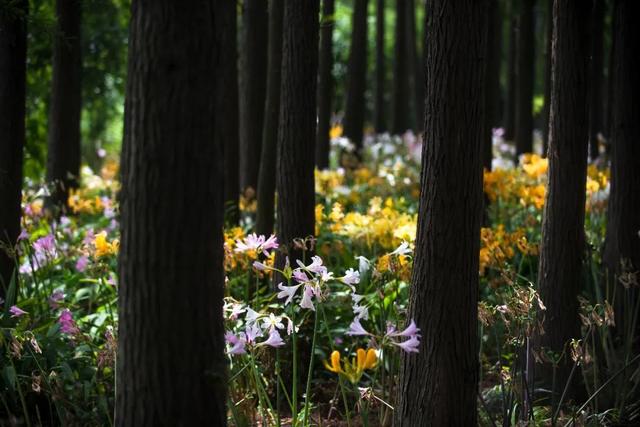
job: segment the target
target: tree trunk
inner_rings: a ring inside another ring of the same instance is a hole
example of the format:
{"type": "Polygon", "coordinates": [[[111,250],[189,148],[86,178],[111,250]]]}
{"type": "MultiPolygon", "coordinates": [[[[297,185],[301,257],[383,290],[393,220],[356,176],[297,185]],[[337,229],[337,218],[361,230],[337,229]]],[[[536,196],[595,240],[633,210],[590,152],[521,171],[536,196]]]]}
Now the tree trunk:
{"type": "Polygon", "coordinates": [[[283,0],[271,0],[269,14],[269,49],[267,87],[267,96],[265,106],[265,115],[262,148],[258,186],[258,206],[256,224],[256,230],[258,234],[269,235],[273,232],[275,199],[275,174],[278,131],[278,121],[280,109],[280,97],[282,49],[283,0]]]}
{"type": "MultiPolygon", "coordinates": [[[[589,26],[590,8],[585,8],[583,2],[576,0],[556,0],[553,9],[554,20],[552,62],[552,78],[549,147],[549,173],[547,195],[544,211],[538,280],[540,294],[547,311],[542,313],[545,333],[537,337],[538,347],[549,349],[559,354],[566,348],[566,353],[556,372],[556,393],[561,393],[568,379],[572,364],[568,343],[572,338],[580,339],[579,307],[577,298],[583,287],[582,274],[582,262],[585,252],[584,230],[586,173],[588,142],[588,70],[590,49],[589,26]]],[[[579,381],[575,375],[566,397],[575,397],[579,392],[579,381]]],[[[544,365],[543,372],[551,385],[551,367],[544,365]]]]}
{"type": "Polygon", "coordinates": [[[119,331],[117,370],[116,425],[226,425],[227,362],[224,352],[222,305],[224,277],[222,224],[223,220],[223,144],[216,131],[220,118],[216,111],[223,93],[218,90],[223,81],[222,61],[231,59],[223,55],[220,27],[227,17],[219,12],[222,0],[216,2],[157,0],[137,0],[132,5],[122,167],[121,219],[122,242],[119,259],[119,331]]]}
{"type": "Polygon", "coordinates": [[[517,13],[513,2],[508,2],[509,12],[510,18],[508,23],[509,27],[509,41],[507,63],[507,82],[506,99],[504,115],[504,139],[507,141],[513,141],[515,136],[516,94],[516,77],[517,25],[517,13]]]}
{"type": "Polygon", "coordinates": [[[483,151],[483,168],[487,170],[492,170],[493,146],[492,142],[493,132],[493,127],[499,124],[500,75],[501,37],[500,38],[501,26],[501,18],[499,0],[488,0],[488,18],[487,55],[486,76],[485,109],[485,125],[483,151]]]}
{"type": "Polygon", "coordinates": [[[244,45],[241,51],[243,58],[243,66],[240,70],[243,82],[241,86],[240,133],[240,185],[243,192],[250,188],[254,191],[257,189],[264,117],[267,77],[268,15],[267,11],[268,5],[266,0],[245,0],[244,5],[243,21],[244,39],[244,45]]]}
{"type": "Polygon", "coordinates": [[[533,151],[532,141],[533,139],[533,123],[532,108],[534,73],[534,42],[533,9],[535,0],[521,0],[520,7],[518,33],[517,60],[516,119],[515,125],[516,155],[519,156],[524,153],[528,153],[533,151]]]}
{"type": "Polygon", "coordinates": [[[0,13],[0,207],[0,268],[0,298],[4,299],[16,266],[16,261],[7,249],[15,246],[20,230],[23,152],[25,141],[25,101],[27,20],[28,0],[20,0],[11,6],[5,5],[0,13]]]}
{"type": "Polygon", "coordinates": [[[591,19],[591,32],[592,36],[591,59],[589,71],[590,90],[589,109],[589,152],[591,160],[595,160],[599,155],[599,139],[598,134],[602,132],[603,114],[603,72],[604,54],[603,50],[604,36],[604,0],[593,0],[593,7],[591,19]]]}
{"type": "Polygon", "coordinates": [[[367,58],[367,0],[354,0],[354,6],[352,24],[352,40],[349,58],[347,79],[346,102],[344,121],[344,135],[352,141],[356,147],[357,153],[361,153],[363,141],[364,114],[365,110],[364,98],[366,86],[367,58]]]}
{"type": "Polygon", "coordinates": [[[80,0],[56,0],[57,34],[55,35],[52,71],[52,90],[50,103],[49,118],[47,170],[46,176],[47,182],[53,185],[49,202],[56,209],[66,209],[70,189],[79,187],[80,161],[81,82],[82,67],[81,50],[81,11],[82,5],[80,0]]]}
{"type": "MultiPolygon", "coordinates": [[[[277,230],[282,250],[279,255],[287,254],[293,264],[296,259],[302,259],[299,251],[295,250],[293,242],[295,238],[305,238],[314,234],[315,224],[314,151],[314,145],[316,129],[316,100],[318,45],[318,22],[319,0],[285,0],[283,42],[281,98],[278,138],[278,152],[276,174],[276,186],[278,194],[277,215],[277,230]]],[[[284,261],[280,255],[279,263],[284,261]]]]}
{"type": "Polygon", "coordinates": [[[417,132],[418,127],[422,128],[422,124],[418,126],[418,118],[420,114],[418,110],[421,104],[424,104],[424,92],[420,95],[417,93],[419,86],[421,89],[424,79],[418,80],[420,73],[418,69],[418,56],[416,46],[415,3],[414,0],[403,0],[405,5],[406,21],[405,32],[406,30],[405,41],[407,45],[406,51],[407,56],[409,92],[412,96],[411,105],[412,107],[409,112],[409,120],[410,128],[417,132]]]}
{"type": "Polygon", "coordinates": [[[374,123],[376,133],[384,133],[387,129],[385,111],[385,82],[386,78],[385,73],[385,38],[384,34],[385,30],[385,0],[377,0],[376,7],[376,64],[375,77],[376,81],[375,104],[375,116],[374,123]]]}
{"type": "MultiPolygon", "coordinates": [[[[640,71],[640,33],[637,20],[638,6],[636,2],[628,0],[618,0],[615,4],[613,33],[615,48],[611,72],[613,101],[611,123],[611,152],[612,156],[610,192],[604,261],[612,275],[628,272],[636,272],[640,270],[640,237],[637,233],[640,229],[640,148],[640,89],[638,78],[640,71]]],[[[623,317],[616,314],[616,327],[622,327],[623,317]]],[[[620,293],[617,298],[624,298],[620,293]]]]}
{"type": "Polygon", "coordinates": [[[544,89],[543,124],[542,134],[543,146],[542,156],[546,158],[548,149],[549,129],[549,119],[551,98],[551,54],[553,31],[553,0],[548,0],[547,5],[546,36],[545,51],[544,89]]]}
{"type": "Polygon", "coordinates": [[[452,2],[448,0],[428,0],[426,6],[428,13],[426,29],[426,87],[425,142],[423,149],[420,207],[408,318],[413,318],[423,333],[418,354],[405,354],[402,360],[395,425],[410,426],[477,425],[478,340],[477,325],[479,239],[482,210],[482,143],[485,126],[484,111],[485,63],[487,28],[486,2],[474,0],[452,2]]]}
{"type": "Polygon", "coordinates": [[[322,16],[319,61],[318,90],[318,127],[316,143],[316,166],[320,169],[329,169],[330,147],[330,131],[332,108],[333,86],[334,83],[332,74],[333,62],[333,30],[335,23],[335,4],[334,0],[323,0],[323,9],[322,16]]]}
{"type": "Polygon", "coordinates": [[[232,224],[239,224],[239,212],[238,199],[240,191],[239,174],[239,133],[238,70],[237,37],[237,5],[233,2],[220,2],[220,15],[223,17],[216,29],[220,35],[222,56],[228,59],[221,64],[221,72],[224,77],[219,81],[223,82],[218,89],[222,95],[216,99],[221,102],[216,107],[216,112],[221,118],[216,131],[220,133],[217,140],[224,141],[224,199],[226,220],[232,224]]]}
{"type": "Polygon", "coordinates": [[[409,120],[409,69],[408,64],[406,20],[407,20],[406,8],[403,0],[396,0],[396,16],[395,37],[393,83],[393,102],[392,123],[391,132],[396,135],[405,133],[410,127],[409,120]]]}

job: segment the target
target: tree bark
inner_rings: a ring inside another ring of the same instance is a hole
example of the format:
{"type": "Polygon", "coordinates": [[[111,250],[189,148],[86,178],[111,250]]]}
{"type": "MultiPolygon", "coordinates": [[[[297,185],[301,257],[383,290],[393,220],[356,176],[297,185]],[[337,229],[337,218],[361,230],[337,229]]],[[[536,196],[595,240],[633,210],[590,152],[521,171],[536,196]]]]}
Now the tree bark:
{"type": "Polygon", "coordinates": [[[312,236],[315,230],[314,146],[316,127],[316,100],[318,45],[318,22],[319,0],[308,0],[303,2],[296,0],[285,0],[283,42],[281,98],[278,138],[278,153],[276,173],[276,186],[278,195],[277,214],[277,230],[282,250],[278,261],[283,263],[282,254],[288,254],[292,263],[301,258],[300,251],[295,250],[294,239],[312,236]]]}
{"type": "Polygon", "coordinates": [[[516,109],[515,135],[516,141],[516,155],[532,152],[533,148],[532,142],[533,138],[533,114],[532,109],[534,74],[534,31],[533,20],[534,22],[533,9],[535,0],[521,0],[520,7],[518,33],[517,60],[517,70],[516,109]]]}
{"type": "MultiPolygon", "coordinates": [[[[556,0],[553,9],[554,21],[552,59],[552,82],[550,111],[549,160],[548,187],[543,219],[538,279],[540,295],[546,307],[546,311],[542,313],[544,333],[536,338],[538,349],[545,348],[559,354],[566,348],[566,352],[557,370],[554,393],[561,393],[568,380],[572,364],[568,343],[572,338],[580,339],[579,306],[577,298],[582,289],[582,262],[585,252],[584,222],[585,214],[585,195],[588,137],[588,74],[590,47],[589,26],[590,8],[585,8],[583,2],[578,0],[556,0]]],[[[575,397],[580,393],[580,383],[575,375],[568,389],[568,398],[575,397]]],[[[551,366],[544,365],[542,371],[551,385],[551,366]]]]}
{"type": "Polygon", "coordinates": [[[428,0],[426,6],[428,13],[426,29],[426,66],[425,143],[423,147],[420,205],[408,318],[413,318],[423,333],[418,354],[403,354],[399,382],[395,424],[401,426],[477,425],[478,340],[477,325],[479,238],[482,213],[482,146],[484,126],[484,100],[487,24],[487,5],[485,1],[469,0],[452,2],[448,0],[428,0]]]}
{"type": "Polygon", "coordinates": [[[319,62],[318,89],[318,127],[316,143],[316,166],[320,169],[329,169],[330,147],[330,130],[332,109],[333,87],[333,78],[332,74],[333,62],[333,30],[335,23],[335,0],[323,0],[323,7],[321,27],[319,62]]]}
{"type": "Polygon", "coordinates": [[[82,5],[80,0],[56,0],[57,34],[55,35],[52,71],[52,88],[49,115],[48,150],[46,180],[53,185],[49,202],[57,210],[66,208],[70,189],[77,188],[79,184],[80,165],[81,159],[80,153],[81,85],[82,66],[81,49],[81,11],[82,5]]]}
{"type": "Polygon", "coordinates": [[[265,104],[267,78],[268,14],[268,5],[266,0],[245,0],[244,5],[243,21],[244,33],[244,44],[241,54],[243,58],[243,66],[240,70],[243,82],[241,86],[240,133],[240,185],[243,192],[250,188],[257,190],[265,104]]]}
{"type": "Polygon", "coordinates": [[[513,141],[515,136],[516,95],[516,78],[517,24],[517,13],[513,2],[508,2],[509,8],[509,14],[510,18],[508,23],[509,27],[509,40],[507,62],[507,82],[506,99],[504,115],[504,139],[507,141],[513,141]]]}
{"type": "Polygon", "coordinates": [[[352,40],[349,58],[347,79],[346,102],[344,121],[344,134],[355,145],[357,153],[361,152],[363,144],[363,136],[365,105],[364,100],[366,85],[367,59],[367,0],[354,0],[354,6],[352,24],[352,40]]]}
{"type": "Polygon", "coordinates": [[[387,129],[385,113],[385,83],[386,79],[385,70],[385,7],[385,0],[377,0],[376,5],[376,64],[375,77],[376,81],[375,104],[375,115],[374,124],[376,133],[384,133],[387,129]]]}
{"type": "Polygon", "coordinates": [[[604,261],[611,274],[626,272],[636,272],[640,270],[640,237],[637,233],[640,229],[640,148],[640,85],[638,81],[640,70],[640,33],[637,20],[638,12],[638,4],[628,0],[617,0],[615,4],[613,33],[615,48],[611,71],[613,99],[611,125],[612,156],[610,190],[604,261]],[[627,264],[623,269],[621,262],[627,264]]]}
{"type": "Polygon", "coordinates": [[[132,5],[122,167],[121,214],[122,243],[119,258],[119,326],[117,370],[116,425],[226,425],[226,404],[227,371],[223,335],[223,187],[223,143],[216,132],[220,117],[215,110],[223,93],[218,90],[222,77],[223,45],[218,27],[226,17],[219,12],[223,0],[209,1],[136,0],[132,5]]]}
{"type": "Polygon", "coordinates": [[[549,134],[549,119],[551,98],[551,54],[553,31],[553,0],[547,0],[546,33],[545,54],[544,87],[544,92],[543,121],[542,137],[543,141],[543,147],[542,156],[547,157],[549,134]]]}
{"type": "Polygon", "coordinates": [[[271,0],[269,14],[269,49],[267,87],[267,96],[265,106],[265,117],[263,131],[262,151],[258,184],[258,206],[256,222],[256,230],[258,234],[269,235],[273,232],[274,222],[275,196],[275,175],[279,116],[280,108],[280,98],[282,51],[283,0],[271,0]]]}
{"type": "Polygon", "coordinates": [[[405,133],[410,127],[409,116],[409,69],[408,64],[406,20],[407,20],[406,7],[403,0],[396,0],[396,16],[394,58],[393,87],[393,107],[391,132],[396,135],[405,133]]]}
{"type": "Polygon", "coordinates": [[[589,111],[589,152],[591,160],[595,160],[599,155],[599,139],[598,134],[602,132],[603,114],[603,72],[604,54],[603,50],[604,36],[604,17],[605,7],[604,0],[593,0],[593,8],[591,18],[591,32],[592,36],[591,59],[589,71],[590,88],[589,111]]]}
{"type": "Polygon", "coordinates": [[[6,289],[9,285],[16,269],[16,261],[10,251],[15,245],[20,231],[23,152],[25,143],[25,103],[27,23],[28,0],[20,0],[10,7],[6,4],[0,12],[0,207],[0,268],[0,298],[6,298],[6,289]]]}
{"type": "Polygon", "coordinates": [[[221,72],[224,77],[219,80],[220,84],[218,90],[221,96],[217,98],[219,103],[216,107],[216,112],[221,118],[216,130],[219,134],[218,140],[224,141],[224,197],[226,221],[232,224],[239,224],[239,211],[238,200],[240,191],[239,158],[239,102],[237,38],[237,6],[235,2],[220,2],[220,19],[216,29],[220,36],[222,56],[229,59],[221,64],[221,72]]]}

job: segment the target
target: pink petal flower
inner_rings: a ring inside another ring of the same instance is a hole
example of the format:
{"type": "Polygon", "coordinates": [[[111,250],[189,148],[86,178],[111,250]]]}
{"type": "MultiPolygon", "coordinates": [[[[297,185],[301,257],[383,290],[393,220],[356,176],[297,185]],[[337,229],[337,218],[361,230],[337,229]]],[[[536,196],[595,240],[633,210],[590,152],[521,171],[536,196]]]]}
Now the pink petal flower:
{"type": "Polygon", "coordinates": [[[9,312],[11,313],[11,317],[14,318],[14,317],[17,318],[22,316],[26,314],[28,314],[29,313],[21,309],[15,305],[14,305],[10,307],[9,312]]]}
{"type": "Polygon", "coordinates": [[[348,335],[356,336],[365,335],[371,335],[370,333],[365,330],[361,324],[359,319],[357,318],[353,320],[353,321],[350,325],[349,330],[345,333],[348,335]]]}
{"type": "Polygon", "coordinates": [[[276,329],[273,329],[269,334],[268,339],[261,343],[257,345],[260,346],[265,346],[263,345],[274,347],[279,347],[284,345],[285,344],[281,337],[279,333],[276,329]]]}
{"type": "Polygon", "coordinates": [[[304,288],[302,300],[301,299],[300,306],[302,308],[309,309],[315,311],[315,308],[312,301],[312,298],[315,292],[313,287],[307,284],[306,284],[304,288]]]}
{"type": "Polygon", "coordinates": [[[282,298],[286,298],[284,305],[286,306],[290,304],[297,290],[301,285],[302,284],[300,284],[293,286],[284,286],[281,282],[278,286],[278,289],[282,290],[277,294],[277,298],[282,299],[282,298]]]}
{"type": "Polygon", "coordinates": [[[401,332],[397,332],[393,331],[389,333],[388,331],[387,335],[389,336],[394,337],[410,337],[415,335],[419,335],[420,331],[420,330],[416,325],[414,321],[415,320],[411,320],[410,325],[402,331],[401,332]]]}
{"type": "Polygon", "coordinates": [[[418,347],[420,343],[420,335],[413,335],[407,340],[403,342],[396,342],[392,341],[395,345],[399,347],[403,350],[408,353],[419,353],[418,347]]]}

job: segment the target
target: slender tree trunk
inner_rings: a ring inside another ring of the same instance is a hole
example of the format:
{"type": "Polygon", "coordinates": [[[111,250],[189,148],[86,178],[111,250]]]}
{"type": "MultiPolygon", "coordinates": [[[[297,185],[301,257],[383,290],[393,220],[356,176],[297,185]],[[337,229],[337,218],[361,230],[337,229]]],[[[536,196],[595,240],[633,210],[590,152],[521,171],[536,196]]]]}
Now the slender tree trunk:
{"type": "Polygon", "coordinates": [[[418,101],[417,89],[422,86],[422,81],[418,82],[417,58],[416,45],[415,5],[414,0],[403,0],[406,16],[405,36],[407,59],[407,69],[409,70],[407,75],[409,87],[410,98],[410,102],[409,119],[410,128],[417,131],[418,111],[419,106],[424,103],[424,93],[418,101]]]}
{"type": "Polygon", "coordinates": [[[23,152],[25,141],[25,101],[27,18],[28,0],[21,0],[10,6],[4,5],[0,11],[0,207],[0,298],[4,299],[16,266],[16,262],[10,248],[15,246],[20,229],[23,152]]]}
{"type": "MultiPolygon", "coordinates": [[[[547,310],[542,313],[544,334],[537,336],[538,347],[546,348],[560,354],[566,348],[565,356],[557,368],[554,393],[561,393],[568,379],[572,364],[568,343],[573,338],[580,339],[579,307],[577,298],[582,289],[582,262],[585,252],[584,228],[586,171],[588,144],[588,71],[590,48],[589,26],[590,8],[585,8],[583,2],[578,0],[555,0],[553,12],[554,17],[549,148],[549,170],[548,187],[543,220],[538,280],[540,294],[547,310]]],[[[580,392],[578,377],[574,377],[568,391],[568,397],[574,397],[580,392]]],[[[542,369],[551,385],[551,368],[546,365],[542,369]]]]}
{"type": "Polygon", "coordinates": [[[295,0],[285,0],[283,43],[281,98],[278,139],[278,155],[276,173],[276,186],[278,194],[277,217],[277,227],[279,239],[284,254],[288,254],[293,264],[297,258],[302,259],[299,251],[295,250],[293,242],[295,238],[305,238],[314,234],[315,224],[314,151],[314,144],[316,129],[316,100],[318,45],[318,24],[319,0],[309,0],[302,2],[295,0]]]}
{"type": "Polygon", "coordinates": [[[132,5],[122,167],[121,220],[122,243],[119,259],[119,327],[117,371],[116,426],[149,425],[226,425],[227,362],[224,352],[222,305],[224,279],[222,226],[223,222],[223,143],[216,132],[220,117],[215,110],[223,93],[218,91],[223,77],[222,62],[231,59],[222,55],[223,36],[218,29],[228,17],[220,13],[221,0],[206,2],[195,0],[136,0],[132,5]]]}
{"type": "Polygon", "coordinates": [[[316,143],[316,166],[320,169],[326,169],[329,167],[330,150],[330,130],[332,109],[333,87],[333,78],[332,74],[333,62],[333,28],[335,24],[335,0],[323,0],[323,6],[321,28],[319,60],[318,91],[318,127],[316,143]]]}
{"type": "Polygon", "coordinates": [[[475,0],[458,1],[442,0],[428,0],[426,6],[428,14],[426,29],[426,114],[421,183],[421,193],[415,256],[408,317],[414,319],[423,334],[418,354],[405,354],[402,359],[395,419],[397,426],[477,426],[478,339],[477,326],[479,239],[482,210],[482,143],[485,126],[484,111],[485,64],[487,28],[487,2],[475,0]]]}
{"type": "MultiPolygon", "coordinates": [[[[614,57],[611,70],[613,103],[612,108],[611,135],[612,146],[611,187],[608,209],[608,217],[604,261],[612,275],[628,272],[636,272],[640,270],[640,205],[640,88],[638,80],[640,73],[640,31],[637,20],[639,4],[629,0],[617,0],[615,4],[613,34],[615,46],[614,57]]],[[[616,326],[622,329],[624,316],[621,311],[617,309],[616,318],[616,326]]],[[[623,295],[619,293],[617,299],[622,299],[623,295]]],[[[637,298],[638,289],[634,289],[637,298]]],[[[622,285],[616,281],[618,287],[622,285]]]]}
{"type": "Polygon", "coordinates": [[[78,187],[81,157],[80,136],[82,62],[81,53],[81,12],[82,4],[80,0],[56,0],[57,32],[55,36],[52,71],[52,89],[49,116],[47,171],[47,182],[53,185],[49,202],[57,209],[65,209],[70,189],[78,187]]]}
{"type": "Polygon", "coordinates": [[[269,235],[273,233],[275,200],[275,175],[279,116],[280,108],[281,67],[282,59],[283,0],[270,0],[269,20],[269,50],[267,88],[267,98],[266,98],[262,148],[258,186],[258,207],[256,223],[256,230],[258,234],[269,235]]]}
{"type": "Polygon", "coordinates": [[[493,134],[493,127],[499,124],[500,75],[501,37],[500,38],[501,26],[501,22],[500,5],[498,0],[488,0],[488,22],[487,51],[486,55],[487,61],[486,65],[485,120],[485,127],[483,150],[483,167],[487,170],[492,170],[493,148],[492,140],[493,134]]]}
{"type": "Polygon", "coordinates": [[[532,110],[533,94],[534,72],[534,31],[533,20],[534,22],[533,9],[535,0],[522,0],[520,4],[521,7],[519,17],[517,54],[517,73],[516,118],[515,128],[516,150],[517,156],[533,151],[533,114],[532,110]]]}
{"type": "Polygon", "coordinates": [[[553,0],[547,0],[546,31],[545,56],[544,85],[544,92],[543,121],[542,137],[543,141],[543,147],[542,156],[547,157],[549,134],[549,120],[551,97],[551,54],[553,31],[553,0]]]}
{"type": "Polygon", "coordinates": [[[517,25],[517,13],[513,2],[508,2],[509,8],[509,39],[507,63],[507,82],[506,99],[504,115],[504,138],[508,141],[513,141],[515,136],[516,87],[516,77],[517,25]]]}
{"type": "Polygon", "coordinates": [[[267,78],[268,14],[268,2],[264,0],[245,0],[243,17],[244,45],[241,51],[243,65],[239,71],[243,73],[240,98],[242,105],[240,111],[240,185],[243,192],[249,188],[257,190],[265,104],[267,78]]]}
{"type": "Polygon", "coordinates": [[[216,99],[220,102],[216,107],[216,112],[221,118],[216,130],[219,134],[219,140],[224,142],[224,192],[225,214],[226,220],[232,224],[239,224],[239,212],[238,199],[240,191],[239,174],[239,104],[237,37],[237,6],[235,2],[220,2],[220,14],[223,18],[216,28],[220,35],[222,56],[227,59],[221,65],[221,72],[224,77],[219,81],[223,82],[218,89],[222,95],[216,99]]]}
{"type": "Polygon", "coordinates": [[[396,0],[396,15],[394,61],[393,86],[393,104],[391,132],[394,134],[402,134],[407,131],[410,127],[409,107],[410,103],[409,96],[409,69],[408,64],[406,20],[407,20],[406,8],[404,0],[396,0]]]}
{"type": "Polygon", "coordinates": [[[364,98],[366,86],[367,56],[367,0],[354,0],[354,6],[352,24],[352,40],[349,58],[347,80],[346,103],[344,121],[344,135],[351,140],[356,147],[357,153],[361,152],[363,141],[364,113],[365,109],[364,98]]]}
{"type": "Polygon", "coordinates": [[[603,58],[604,54],[603,50],[604,36],[604,0],[593,0],[593,7],[591,19],[591,30],[592,38],[591,59],[589,72],[590,88],[589,111],[589,152],[591,160],[595,160],[599,155],[599,139],[598,134],[602,132],[603,114],[603,58]]]}
{"type": "Polygon", "coordinates": [[[375,104],[375,129],[376,133],[384,133],[387,129],[385,111],[385,82],[386,78],[385,73],[385,14],[385,0],[377,0],[376,5],[376,64],[375,77],[376,81],[375,104]]]}

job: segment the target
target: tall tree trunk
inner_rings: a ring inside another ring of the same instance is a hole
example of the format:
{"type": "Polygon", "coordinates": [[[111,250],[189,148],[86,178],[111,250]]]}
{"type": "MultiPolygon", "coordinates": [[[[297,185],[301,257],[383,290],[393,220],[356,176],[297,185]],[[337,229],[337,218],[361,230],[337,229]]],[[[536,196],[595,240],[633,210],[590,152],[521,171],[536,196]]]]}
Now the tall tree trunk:
{"type": "Polygon", "coordinates": [[[534,73],[534,27],[533,23],[534,19],[533,10],[535,0],[521,0],[520,7],[518,33],[517,60],[516,117],[515,127],[516,153],[518,156],[524,153],[532,152],[533,148],[532,142],[533,138],[533,117],[532,112],[534,73]]]}
{"type": "MultiPolygon", "coordinates": [[[[640,134],[640,85],[637,78],[640,73],[640,33],[637,20],[638,12],[638,4],[630,0],[617,0],[615,4],[613,33],[615,48],[611,71],[613,99],[611,129],[611,152],[612,156],[611,175],[611,190],[608,208],[608,215],[604,261],[612,275],[628,272],[636,272],[640,270],[640,239],[638,235],[640,228],[640,134]]],[[[622,312],[617,309],[616,318],[617,327],[625,327],[622,312]]]]}
{"type": "Polygon", "coordinates": [[[416,133],[421,133],[423,125],[424,105],[424,76],[422,55],[420,55],[421,49],[418,49],[416,44],[418,39],[418,30],[416,26],[416,5],[414,0],[405,0],[407,16],[407,34],[406,38],[407,44],[407,51],[408,67],[413,71],[409,73],[410,91],[414,96],[413,122],[416,133]]]}
{"type": "Polygon", "coordinates": [[[507,25],[509,26],[509,40],[507,60],[507,79],[506,98],[504,114],[504,138],[508,141],[513,141],[515,136],[516,87],[516,78],[517,24],[517,13],[513,2],[508,2],[509,12],[509,21],[507,25]]]}
{"type": "Polygon", "coordinates": [[[479,238],[482,213],[482,147],[484,124],[484,98],[487,25],[486,2],[474,0],[452,2],[448,0],[428,0],[426,6],[428,15],[426,29],[426,114],[417,238],[408,317],[414,319],[423,335],[418,354],[405,354],[402,359],[395,424],[405,426],[449,425],[470,426],[477,424],[478,341],[477,325],[479,238]]]}
{"type": "Polygon", "coordinates": [[[375,117],[374,122],[376,134],[386,132],[387,128],[385,113],[385,79],[386,81],[385,69],[385,0],[377,0],[376,5],[376,64],[375,77],[376,81],[375,104],[375,117]]]}
{"type": "Polygon", "coordinates": [[[80,151],[81,83],[82,68],[81,47],[81,12],[82,4],[80,0],[56,0],[57,32],[55,36],[52,71],[52,89],[49,116],[47,171],[47,182],[53,185],[50,202],[56,209],[65,209],[70,189],[75,188],[79,185],[80,164],[81,160],[80,151]]]}
{"type": "Polygon", "coordinates": [[[216,29],[220,34],[222,56],[228,59],[221,64],[221,72],[224,77],[220,81],[224,83],[219,86],[221,96],[217,98],[220,103],[216,107],[216,112],[221,118],[216,130],[219,134],[218,140],[224,141],[224,192],[225,214],[226,220],[232,224],[239,224],[239,212],[238,199],[240,191],[239,172],[239,106],[238,95],[239,91],[238,82],[237,19],[237,6],[235,2],[220,2],[220,14],[223,18],[216,29]]]}
{"type": "Polygon", "coordinates": [[[264,117],[267,78],[268,14],[268,4],[266,0],[245,0],[244,5],[243,21],[244,45],[241,51],[243,65],[239,71],[243,73],[240,98],[240,166],[240,182],[241,190],[245,192],[248,188],[257,189],[264,117]]]}
{"type": "Polygon", "coordinates": [[[9,249],[15,246],[20,230],[23,153],[25,141],[25,101],[27,18],[28,0],[22,0],[10,5],[3,5],[4,10],[0,10],[0,207],[0,298],[4,299],[15,270],[16,262],[9,249]]]}
{"type": "Polygon", "coordinates": [[[261,158],[258,185],[258,206],[256,222],[256,230],[258,234],[269,235],[273,232],[274,222],[275,194],[275,174],[280,103],[282,52],[283,6],[283,0],[270,0],[269,21],[269,49],[267,87],[267,96],[265,106],[265,115],[261,158]]]}
{"type": "Polygon", "coordinates": [[[333,78],[332,74],[333,62],[333,30],[335,23],[335,0],[323,0],[323,6],[321,28],[319,60],[318,91],[318,126],[316,142],[316,166],[320,169],[326,169],[329,167],[330,148],[330,130],[332,109],[333,87],[333,78]]]}
{"type": "Polygon", "coordinates": [[[603,50],[604,38],[604,17],[605,7],[604,0],[593,0],[593,7],[591,19],[591,32],[592,36],[591,59],[589,71],[590,90],[589,109],[589,150],[590,158],[594,161],[599,155],[599,139],[598,134],[602,132],[603,114],[603,72],[604,54],[603,50]]]}
{"type": "Polygon", "coordinates": [[[215,110],[223,93],[218,90],[224,75],[221,65],[224,60],[220,27],[228,17],[220,13],[221,0],[211,1],[136,0],[132,5],[122,167],[121,221],[122,243],[119,259],[119,326],[117,370],[116,425],[226,425],[227,362],[224,353],[222,306],[223,300],[223,167],[223,143],[216,132],[220,117],[215,110]]]}
{"type": "Polygon", "coordinates": [[[393,104],[391,133],[396,134],[402,134],[410,128],[409,115],[409,69],[408,64],[406,20],[407,20],[406,8],[404,0],[396,0],[396,14],[395,37],[394,59],[393,76],[393,104]]]}
{"type": "Polygon", "coordinates": [[[365,106],[364,99],[366,84],[367,58],[367,0],[354,0],[354,6],[352,24],[352,40],[349,57],[347,80],[346,103],[344,121],[344,135],[351,140],[356,147],[357,153],[362,150],[365,106]]]}
{"type": "MultiPolygon", "coordinates": [[[[552,62],[552,78],[549,147],[549,170],[548,187],[543,219],[538,280],[540,294],[547,311],[542,313],[545,333],[537,337],[538,347],[549,349],[559,354],[567,347],[565,355],[556,372],[556,393],[561,393],[569,377],[572,363],[567,346],[572,338],[580,339],[579,307],[577,298],[583,286],[582,277],[582,262],[585,252],[584,232],[586,175],[588,139],[588,70],[590,49],[589,26],[590,8],[585,8],[583,2],[578,0],[556,0],[553,9],[554,20],[552,62]]],[[[568,397],[575,397],[579,390],[579,382],[576,375],[568,390],[568,397]]],[[[543,370],[550,384],[551,367],[545,366],[543,370]]]]}
{"type": "Polygon", "coordinates": [[[543,126],[542,133],[543,147],[542,156],[547,157],[549,134],[549,120],[551,97],[551,63],[552,61],[551,54],[553,31],[553,0],[547,0],[546,31],[545,54],[544,85],[544,104],[542,113],[543,115],[543,126]]]}
{"type": "Polygon", "coordinates": [[[498,0],[488,0],[488,22],[487,51],[486,55],[487,61],[486,69],[485,116],[485,125],[483,149],[483,168],[487,170],[492,170],[493,146],[493,127],[498,125],[499,120],[500,77],[501,35],[501,22],[500,5],[498,0]]]}

